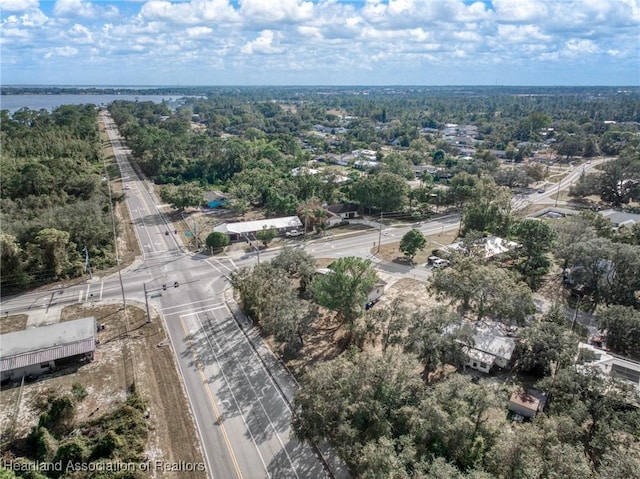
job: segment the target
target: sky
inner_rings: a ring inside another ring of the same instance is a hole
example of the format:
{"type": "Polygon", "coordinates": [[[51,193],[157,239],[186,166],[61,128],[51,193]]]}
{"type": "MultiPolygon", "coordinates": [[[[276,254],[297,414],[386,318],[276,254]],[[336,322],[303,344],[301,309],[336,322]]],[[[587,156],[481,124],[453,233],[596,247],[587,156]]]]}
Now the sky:
{"type": "Polygon", "coordinates": [[[205,0],[56,0],[0,0],[0,85],[446,85],[640,85],[640,0],[205,0]]]}

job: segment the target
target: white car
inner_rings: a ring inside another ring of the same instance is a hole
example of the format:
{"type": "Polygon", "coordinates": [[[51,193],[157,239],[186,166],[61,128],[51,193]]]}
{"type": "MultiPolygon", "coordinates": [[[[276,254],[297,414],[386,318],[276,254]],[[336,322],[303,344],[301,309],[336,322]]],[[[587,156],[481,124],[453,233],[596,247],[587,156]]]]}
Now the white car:
{"type": "Polygon", "coordinates": [[[444,268],[450,266],[450,262],[448,260],[442,259],[437,259],[432,262],[433,269],[434,268],[439,269],[444,268]]]}
{"type": "Polygon", "coordinates": [[[303,235],[304,233],[301,231],[295,229],[293,230],[287,231],[285,234],[286,237],[295,237],[303,235]]]}

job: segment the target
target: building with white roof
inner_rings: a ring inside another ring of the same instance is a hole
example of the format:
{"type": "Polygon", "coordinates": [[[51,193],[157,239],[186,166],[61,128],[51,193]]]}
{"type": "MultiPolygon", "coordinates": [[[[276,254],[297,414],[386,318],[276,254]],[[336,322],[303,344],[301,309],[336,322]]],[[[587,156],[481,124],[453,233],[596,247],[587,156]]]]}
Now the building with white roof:
{"type": "Polygon", "coordinates": [[[290,216],[288,217],[270,218],[266,219],[232,223],[224,223],[215,227],[213,231],[223,233],[230,237],[230,241],[237,241],[249,239],[255,239],[255,234],[259,231],[272,228],[276,230],[279,235],[283,235],[288,231],[303,227],[302,223],[297,216],[290,216]]]}
{"type": "Polygon", "coordinates": [[[632,385],[636,390],[640,391],[640,362],[639,362],[613,354],[603,349],[581,342],[578,346],[578,361],[581,367],[588,366],[593,366],[598,368],[604,373],[608,375],[612,375],[632,385]]]}
{"type": "Polygon", "coordinates": [[[0,371],[2,381],[22,378],[24,376],[36,376],[53,370],[56,366],[55,362],[67,359],[74,358],[81,360],[91,360],[96,347],[96,321],[94,316],[80,319],[48,325],[0,335],[0,371]]]}
{"type": "Polygon", "coordinates": [[[510,363],[516,344],[514,340],[501,334],[497,331],[487,326],[478,326],[473,337],[473,346],[464,346],[463,350],[467,357],[466,366],[488,374],[494,365],[500,368],[504,368],[510,363]]]}

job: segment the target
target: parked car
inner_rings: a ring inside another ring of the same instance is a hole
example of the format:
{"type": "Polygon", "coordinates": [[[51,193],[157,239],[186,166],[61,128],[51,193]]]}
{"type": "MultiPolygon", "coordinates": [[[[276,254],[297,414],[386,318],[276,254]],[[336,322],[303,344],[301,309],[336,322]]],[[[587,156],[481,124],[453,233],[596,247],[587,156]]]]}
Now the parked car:
{"type": "Polygon", "coordinates": [[[303,232],[296,229],[292,229],[294,230],[287,231],[285,234],[286,237],[295,237],[303,235],[303,232]]]}
{"type": "Polygon", "coordinates": [[[439,269],[444,268],[450,266],[450,262],[448,260],[442,259],[436,259],[438,260],[434,260],[432,264],[433,268],[435,268],[439,269]]]}
{"type": "Polygon", "coordinates": [[[427,265],[431,265],[435,262],[434,261],[441,259],[437,256],[430,256],[428,259],[427,265]]]}

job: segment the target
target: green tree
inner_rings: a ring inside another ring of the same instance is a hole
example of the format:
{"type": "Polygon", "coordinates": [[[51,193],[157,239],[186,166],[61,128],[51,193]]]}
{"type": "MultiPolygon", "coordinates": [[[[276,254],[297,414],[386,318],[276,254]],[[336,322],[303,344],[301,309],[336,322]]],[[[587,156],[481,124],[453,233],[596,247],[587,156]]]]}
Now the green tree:
{"type": "Polygon", "coordinates": [[[378,174],[368,175],[359,179],[352,185],[350,195],[353,200],[359,203],[366,209],[388,212],[401,210],[407,204],[408,200],[409,187],[404,178],[392,173],[384,172],[378,174]]]}
{"type": "Polygon", "coordinates": [[[165,185],[160,190],[160,197],[165,201],[171,204],[175,208],[179,210],[183,210],[188,207],[193,207],[200,206],[204,201],[204,189],[195,182],[190,183],[185,183],[177,186],[173,185],[165,185]]]}
{"type": "Polygon", "coordinates": [[[311,285],[311,289],[318,304],[328,309],[336,312],[338,321],[347,327],[353,333],[357,319],[364,313],[368,295],[377,281],[377,276],[369,260],[353,257],[345,257],[337,260],[329,265],[330,273],[316,276],[311,285]]]}
{"type": "Polygon", "coordinates": [[[470,204],[464,209],[462,216],[463,236],[472,230],[504,236],[508,233],[512,219],[511,214],[511,191],[507,188],[496,185],[492,178],[488,177],[483,177],[473,186],[470,204]]]}
{"type": "Polygon", "coordinates": [[[269,228],[265,227],[256,233],[256,239],[262,242],[265,247],[268,247],[268,245],[277,235],[277,231],[273,228],[269,228]]]}
{"type": "Polygon", "coordinates": [[[604,341],[609,349],[620,354],[637,358],[640,358],[640,312],[629,306],[624,306],[614,305],[602,309],[599,315],[599,327],[604,333],[604,341]]]}
{"type": "Polygon", "coordinates": [[[523,256],[522,260],[516,266],[518,270],[523,276],[526,282],[532,289],[536,289],[539,285],[543,276],[548,272],[551,263],[546,254],[552,249],[555,233],[552,227],[547,222],[534,219],[524,219],[515,224],[512,231],[516,237],[519,244],[517,253],[523,256]]]}
{"type": "Polygon", "coordinates": [[[208,235],[205,241],[206,245],[213,250],[218,250],[223,248],[228,245],[230,241],[228,236],[223,233],[214,231],[208,235]]]}
{"type": "Polygon", "coordinates": [[[321,364],[309,371],[304,380],[301,389],[296,392],[294,403],[295,411],[292,425],[296,436],[301,440],[326,441],[334,447],[354,475],[361,477],[381,477],[374,475],[380,466],[385,470],[394,470],[398,462],[392,457],[406,451],[403,462],[409,468],[416,463],[415,447],[403,447],[399,435],[410,432],[418,412],[418,406],[424,390],[423,383],[415,373],[416,363],[412,358],[400,353],[380,355],[372,352],[363,352],[358,354],[347,354],[321,364]],[[385,452],[386,460],[372,458],[373,449],[379,451],[382,445],[394,446],[385,452]]]}
{"type": "Polygon", "coordinates": [[[519,330],[517,349],[517,358],[516,366],[520,371],[540,377],[551,375],[556,369],[567,367],[573,363],[577,352],[577,338],[565,327],[554,322],[542,320],[529,325],[519,330]]]}
{"type": "Polygon", "coordinates": [[[31,257],[31,261],[39,264],[43,273],[50,275],[50,277],[57,279],[64,277],[72,273],[73,261],[78,259],[78,254],[75,249],[75,244],[70,241],[69,233],[52,228],[47,228],[40,231],[35,237],[35,242],[28,247],[31,257]]]}
{"type": "Polygon", "coordinates": [[[440,306],[426,314],[420,311],[412,316],[405,341],[405,350],[416,354],[424,366],[423,375],[428,382],[430,373],[443,364],[451,364],[455,366],[462,364],[464,356],[463,345],[473,346],[473,330],[460,316],[450,312],[440,306]]]}
{"type": "Polygon", "coordinates": [[[424,249],[427,243],[426,239],[421,231],[416,229],[411,229],[403,236],[400,242],[400,249],[411,262],[418,251],[424,249]]]}
{"type": "Polygon", "coordinates": [[[508,323],[515,322],[519,324],[523,324],[527,316],[535,311],[531,290],[523,283],[517,280],[513,274],[506,270],[494,265],[477,264],[473,258],[461,258],[450,268],[440,270],[433,275],[430,287],[441,298],[448,298],[454,303],[459,304],[462,310],[474,313],[479,320],[487,316],[508,323]]]}

